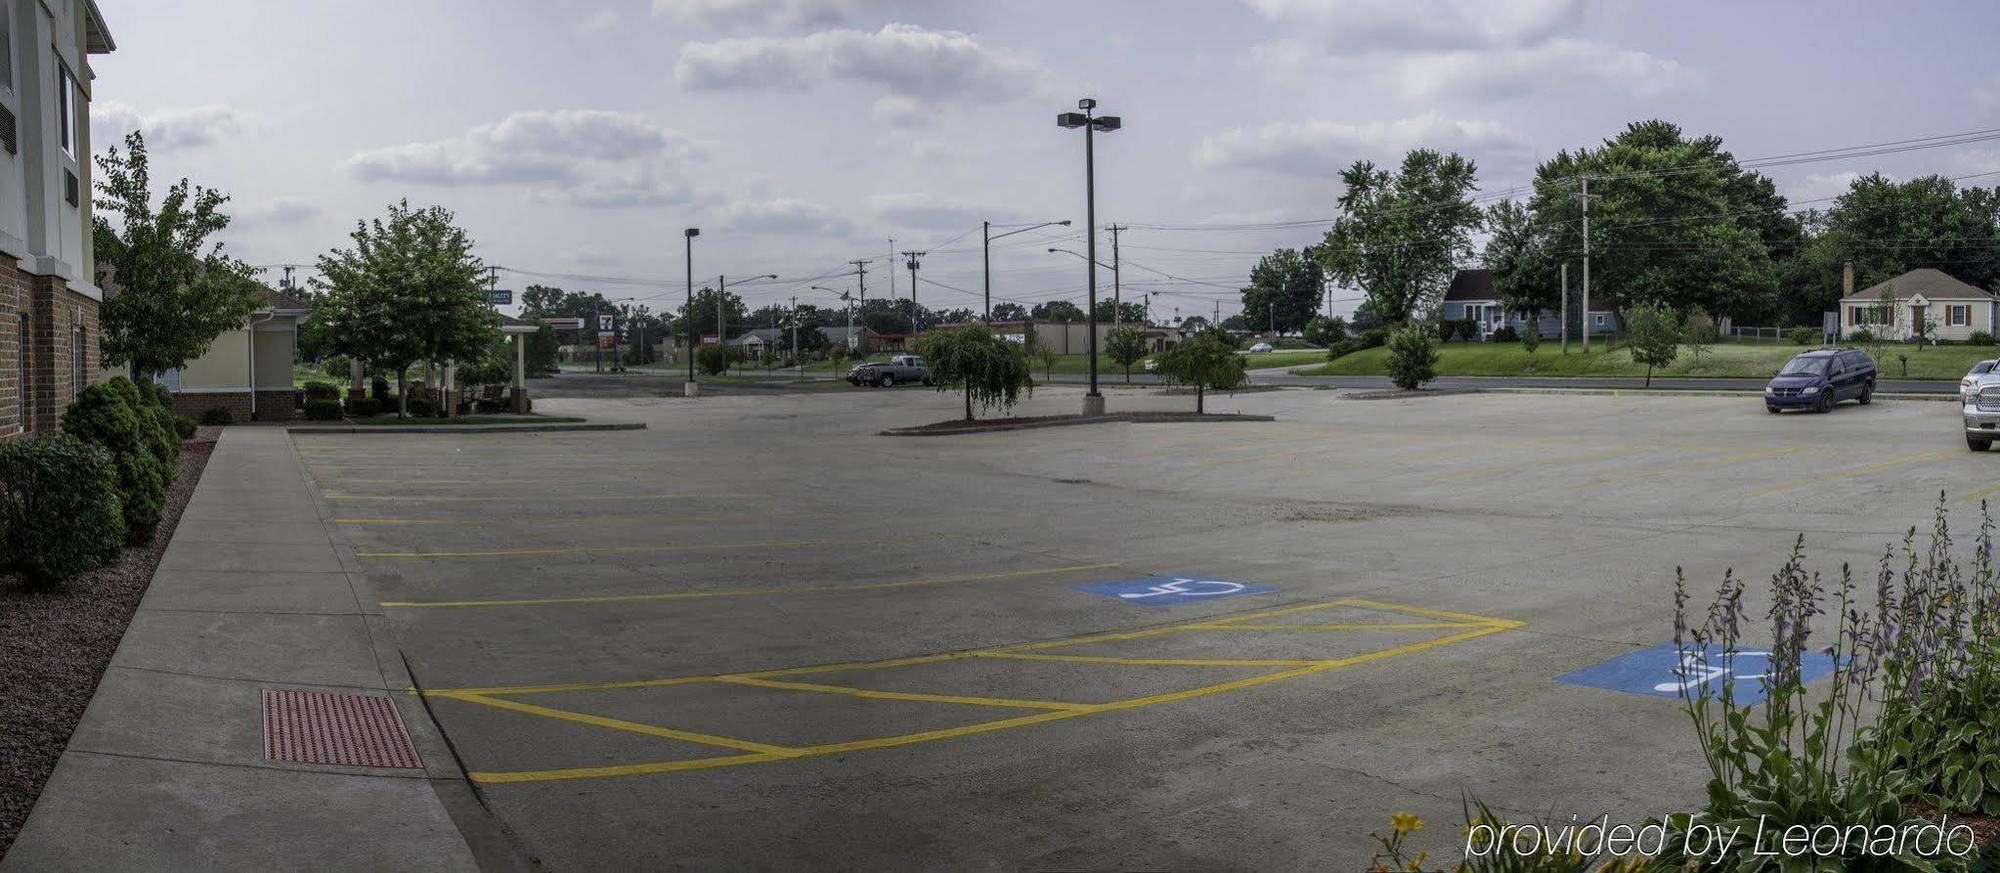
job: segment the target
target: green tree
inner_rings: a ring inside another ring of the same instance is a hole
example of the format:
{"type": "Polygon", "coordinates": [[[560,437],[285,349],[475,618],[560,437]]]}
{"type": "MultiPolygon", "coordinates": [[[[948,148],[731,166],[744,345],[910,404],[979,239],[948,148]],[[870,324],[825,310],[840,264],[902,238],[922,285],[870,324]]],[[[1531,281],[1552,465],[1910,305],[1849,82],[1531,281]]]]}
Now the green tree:
{"type": "Polygon", "coordinates": [[[1538,320],[1530,319],[1522,327],[1520,334],[1522,346],[1528,355],[1532,359],[1541,342],[1541,328],[1538,320]]]}
{"type": "Polygon", "coordinates": [[[1317,346],[1325,347],[1344,340],[1348,334],[1348,326],[1342,318],[1317,317],[1306,323],[1302,331],[1302,337],[1307,343],[1317,346]]]}
{"type": "MultiPolygon", "coordinates": [[[[700,335],[717,334],[717,292],[712,287],[702,287],[696,291],[691,307],[683,306],[675,319],[674,328],[683,339],[692,331],[700,335]]],[[[722,314],[732,335],[739,335],[749,328],[770,326],[767,324],[754,324],[749,321],[746,307],[742,297],[732,292],[725,292],[722,297],[722,314]]]]}
{"type": "Polygon", "coordinates": [[[1627,308],[1621,313],[1628,335],[1627,345],[1634,361],[1647,365],[1646,386],[1650,387],[1650,379],[1655,368],[1669,366],[1676,360],[1683,337],[1680,324],[1673,311],[1664,304],[1656,301],[1646,301],[1627,308]]]}
{"type": "Polygon", "coordinates": [[[1436,377],[1440,341],[1437,330],[1425,323],[1410,322],[1391,330],[1387,345],[1389,350],[1386,365],[1393,383],[1404,390],[1416,390],[1436,377]]]}
{"type": "Polygon", "coordinates": [[[1767,240],[1797,234],[1797,222],[1784,214],[1786,204],[1768,178],[1743,170],[1715,136],[1687,137],[1676,124],[1656,120],[1633,123],[1597,148],[1561,152],[1538,167],[1530,208],[1554,249],[1572,259],[1582,254],[1580,180],[1588,177],[1591,206],[1592,301],[1619,311],[1641,302],[1658,301],[1678,312],[1699,305],[1713,314],[1743,319],[1769,318],[1775,309],[1778,274],[1767,240]]]}
{"type": "Polygon", "coordinates": [[[984,410],[996,406],[1010,410],[1024,391],[1031,392],[1033,384],[1026,355],[1020,345],[1002,338],[983,323],[975,321],[953,329],[930,331],[919,337],[917,346],[935,389],[941,391],[957,388],[963,392],[965,420],[973,421],[975,401],[984,410]]]}
{"type": "Polygon", "coordinates": [[[1087,313],[1075,303],[1067,300],[1050,300],[1035,305],[1030,311],[1031,317],[1036,320],[1067,322],[1081,322],[1087,320],[1087,313]]]}
{"type": "Polygon", "coordinates": [[[1931,266],[1977,287],[1991,289],[2000,280],[2000,193],[1990,188],[1960,187],[1949,178],[1933,175],[1897,182],[1876,172],[1855,179],[1827,210],[1807,213],[1802,219],[1807,237],[1785,276],[1786,313],[1794,323],[1819,325],[1821,312],[1838,310],[1844,262],[1853,262],[1857,289],[1879,284],[1918,267],[1931,266]]]}
{"type": "Polygon", "coordinates": [[[560,343],[555,330],[551,325],[538,323],[538,328],[535,333],[527,337],[526,346],[523,352],[524,366],[529,374],[539,374],[556,367],[560,348],[560,343]]]}
{"type": "Polygon", "coordinates": [[[1018,303],[1006,302],[994,304],[992,311],[992,321],[1023,321],[1029,319],[1029,311],[1018,303]]]}
{"type": "Polygon", "coordinates": [[[1560,308],[1559,266],[1551,249],[1548,232],[1535,219],[1534,213],[1523,202],[1510,200],[1497,203],[1488,209],[1486,226],[1491,235],[1481,255],[1482,265],[1492,272],[1494,287],[1506,311],[1522,313],[1531,321],[1536,320],[1541,312],[1560,308]]]}
{"type": "Polygon", "coordinates": [[[418,363],[479,358],[493,335],[496,321],[484,294],[485,266],[471,253],[472,243],[448,210],[435,206],[414,210],[406,200],[389,206],[386,217],[357,222],[351,249],[336,249],[319,257],[315,286],[323,291],[311,317],[323,326],[336,351],[395,371],[399,385],[399,416],[408,417],[408,369],[418,363]]]}
{"type": "Polygon", "coordinates": [[[141,132],[128,133],[122,154],[115,146],[95,159],[99,169],[93,225],[97,283],[112,290],[101,308],[101,349],[105,365],[127,366],[135,380],[147,380],[202,356],[222,331],[241,328],[249,315],[262,304],[261,286],[251,278],[248,266],[224,253],[222,243],[207,240],[227,227],[230,219],[222,210],[228,195],[181,179],[168,188],[157,209],[153,208],[149,155],[141,132]]]}
{"type": "Polygon", "coordinates": [[[1698,366],[1702,354],[1708,351],[1720,338],[1719,329],[1714,319],[1702,308],[1696,307],[1688,313],[1684,323],[1684,343],[1698,366]]]}
{"type": "Polygon", "coordinates": [[[1481,225],[1482,213],[1470,198],[1476,184],[1476,165],[1469,158],[1418,148],[1408,153],[1396,173],[1378,169],[1372,162],[1358,161],[1340,174],[1346,190],[1337,202],[1340,212],[1316,253],[1325,273],[1344,286],[1363,290],[1375,314],[1391,322],[1406,321],[1441,298],[1459,264],[1471,256],[1471,234],[1481,225]]]}
{"type": "Polygon", "coordinates": [[[1226,330],[1218,327],[1207,329],[1167,349],[1157,358],[1156,371],[1167,384],[1192,386],[1197,394],[1197,414],[1205,412],[1205,391],[1210,390],[1226,390],[1239,384],[1246,378],[1245,361],[1236,351],[1236,341],[1226,330]]]}
{"type": "Polygon", "coordinates": [[[1142,330],[1129,325],[1121,325],[1108,331],[1105,337],[1105,353],[1116,363],[1124,368],[1127,384],[1131,381],[1131,369],[1133,365],[1143,360],[1150,351],[1142,330]]]}
{"type": "Polygon", "coordinates": [[[1325,289],[1323,269],[1309,251],[1303,254],[1297,249],[1281,248],[1262,258],[1251,272],[1249,285],[1240,291],[1246,317],[1256,327],[1282,334],[1301,330],[1317,313],[1325,289]]]}

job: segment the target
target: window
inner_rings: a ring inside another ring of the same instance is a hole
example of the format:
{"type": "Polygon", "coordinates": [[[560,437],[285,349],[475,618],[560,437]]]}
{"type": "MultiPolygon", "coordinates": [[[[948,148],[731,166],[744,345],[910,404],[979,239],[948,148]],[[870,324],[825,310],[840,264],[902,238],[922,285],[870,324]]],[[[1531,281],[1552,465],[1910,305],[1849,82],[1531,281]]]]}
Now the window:
{"type": "Polygon", "coordinates": [[[12,61],[11,30],[11,0],[0,0],[0,93],[12,92],[15,87],[12,61]]]}
{"type": "Polygon", "coordinates": [[[75,85],[68,68],[58,62],[57,103],[60,146],[65,154],[75,158],[75,110],[74,97],[75,85]]]}
{"type": "Polygon", "coordinates": [[[1969,326],[1971,322],[1971,305],[1946,305],[1946,326],[1969,326]]]}
{"type": "Polygon", "coordinates": [[[1593,315],[1594,322],[1594,326],[1601,327],[1606,326],[1606,315],[1601,313],[1593,315]]]}

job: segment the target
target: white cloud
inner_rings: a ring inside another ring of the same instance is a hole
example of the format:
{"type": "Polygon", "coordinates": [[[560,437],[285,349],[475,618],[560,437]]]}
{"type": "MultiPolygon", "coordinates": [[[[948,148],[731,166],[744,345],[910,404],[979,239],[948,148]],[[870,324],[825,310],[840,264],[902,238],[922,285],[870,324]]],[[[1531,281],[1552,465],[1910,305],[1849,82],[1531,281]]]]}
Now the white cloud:
{"type": "Polygon", "coordinates": [[[1647,97],[1697,90],[1707,83],[1704,76],[1675,60],[1588,40],[1557,38],[1527,47],[1410,52],[1359,57],[1328,57],[1296,39],[1261,44],[1251,49],[1245,65],[1271,75],[1294,78],[1305,74],[1357,81],[1405,99],[1461,98],[1468,100],[1493,100],[1545,91],[1572,93],[1590,91],[1647,97]]]}
{"type": "Polygon", "coordinates": [[[895,127],[905,127],[914,126],[923,116],[923,107],[914,98],[896,95],[888,95],[877,99],[873,105],[874,113],[878,118],[895,127]]]}
{"type": "Polygon", "coordinates": [[[998,217],[992,211],[970,202],[924,193],[911,193],[871,195],[866,202],[868,210],[875,216],[903,228],[920,229],[943,229],[968,227],[998,217]]]}
{"type": "Polygon", "coordinates": [[[883,5],[877,0],[653,0],[654,14],[672,17],[711,28],[744,27],[804,27],[830,25],[852,20],[871,7],[883,5]]]}
{"type": "Polygon", "coordinates": [[[683,86],[699,90],[766,89],[801,91],[832,80],[864,83],[903,97],[938,98],[950,96],[1031,96],[1040,91],[1048,72],[1030,57],[984,47],[972,34],[891,23],[874,32],[849,29],[833,29],[796,37],[759,37],[688,43],[683,47],[674,75],[683,86]]]}
{"type": "Polygon", "coordinates": [[[613,266],[620,263],[618,259],[608,251],[600,246],[586,243],[575,246],[565,250],[558,256],[562,263],[571,267],[600,267],[613,266]]]}
{"type": "Polygon", "coordinates": [[[791,234],[843,235],[853,231],[852,223],[823,205],[798,199],[780,197],[760,200],[746,200],[730,203],[719,210],[720,223],[729,228],[751,232],[791,234]]]}
{"type": "Polygon", "coordinates": [[[143,132],[149,150],[164,151],[210,145],[236,134],[252,119],[249,114],[224,105],[214,104],[186,107],[164,107],[152,112],[142,112],[135,107],[118,101],[105,100],[93,103],[90,112],[92,140],[101,147],[118,143],[128,133],[134,130],[143,132]]]}
{"type": "Polygon", "coordinates": [[[263,202],[249,205],[235,212],[232,225],[250,224],[257,225],[287,225],[296,224],[313,218],[320,214],[319,206],[311,201],[297,197],[277,197],[263,202]]]}
{"type": "Polygon", "coordinates": [[[591,34],[611,31],[620,24],[620,17],[616,11],[611,9],[601,9],[586,17],[576,25],[577,32],[591,34]]]}
{"type": "Polygon", "coordinates": [[[455,137],[362,151],[347,159],[345,167],[364,181],[392,181],[439,185],[492,185],[528,187],[551,199],[589,206],[643,206],[685,202],[693,195],[688,167],[700,157],[700,148],[689,136],[659,126],[637,114],[592,110],[514,112],[499,123],[475,127],[455,137]]]}
{"type": "Polygon", "coordinates": [[[1353,124],[1321,120],[1276,122],[1249,129],[1233,129],[1205,139],[1194,150],[1193,161],[1200,167],[1254,168],[1311,175],[1332,175],[1357,159],[1394,160],[1411,148],[1424,147],[1463,153],[1476,158],[1526,155],[1529,146],[1522,136],[1496,121],[1450,120],[1435,112],[1406,119],[1353,124]]]}
{"type": "MultiPolygon", "coordinates": [[[[1848,191],[1852,182],[1860,177],[1861,173],[1854,171],[1828,173],[1812,173],[1791,182],[1784,187],[1783,194],[1791,202],[1813,201],[1840,195],[1848,191]]],[[[1824,209],[1824,204],[1817,207],[1824,209]]]]}
{"type": "Polygon", "coordinates": [[[1290,30],[1306,32],[1317,47],[1340,54],[1408,50],[1443,50],[1521,46],[1543,41],[1579,20],[1586,4],[1581,0],[1243,0],[1263,17],[1290,30]]]}

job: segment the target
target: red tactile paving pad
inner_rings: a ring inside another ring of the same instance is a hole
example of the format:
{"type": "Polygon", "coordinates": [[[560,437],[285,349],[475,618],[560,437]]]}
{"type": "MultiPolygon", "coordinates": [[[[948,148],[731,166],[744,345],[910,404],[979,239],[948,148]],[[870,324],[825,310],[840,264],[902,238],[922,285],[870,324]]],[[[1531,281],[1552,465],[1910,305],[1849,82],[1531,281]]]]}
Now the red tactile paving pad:
{"type": "Polygon", "coordinates": [[[266,759],[281,762],[387,768],[418,768],[422,766],[407,732],[390,699],[385,697],[288,690],[263,690],[266,759]]]}

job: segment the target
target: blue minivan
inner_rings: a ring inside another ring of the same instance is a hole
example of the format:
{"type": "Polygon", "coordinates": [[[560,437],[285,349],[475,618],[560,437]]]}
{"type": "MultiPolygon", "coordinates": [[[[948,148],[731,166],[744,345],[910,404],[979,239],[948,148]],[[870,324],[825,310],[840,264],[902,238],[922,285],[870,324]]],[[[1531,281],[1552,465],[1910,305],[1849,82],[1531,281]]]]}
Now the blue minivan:
{"type": "Polygon", "coordinates": [[[1788,361],[1767,385],[1764,398],[1767,411],[1774,414],[1788,408],[1800,408],[1825,413],[1841,400],[1854,399],[1864,405],[1869,404],[1876,386],[1877,372],[1873,359],[1860,349],[1820,349],[1799,354],[1788,361]]]}

